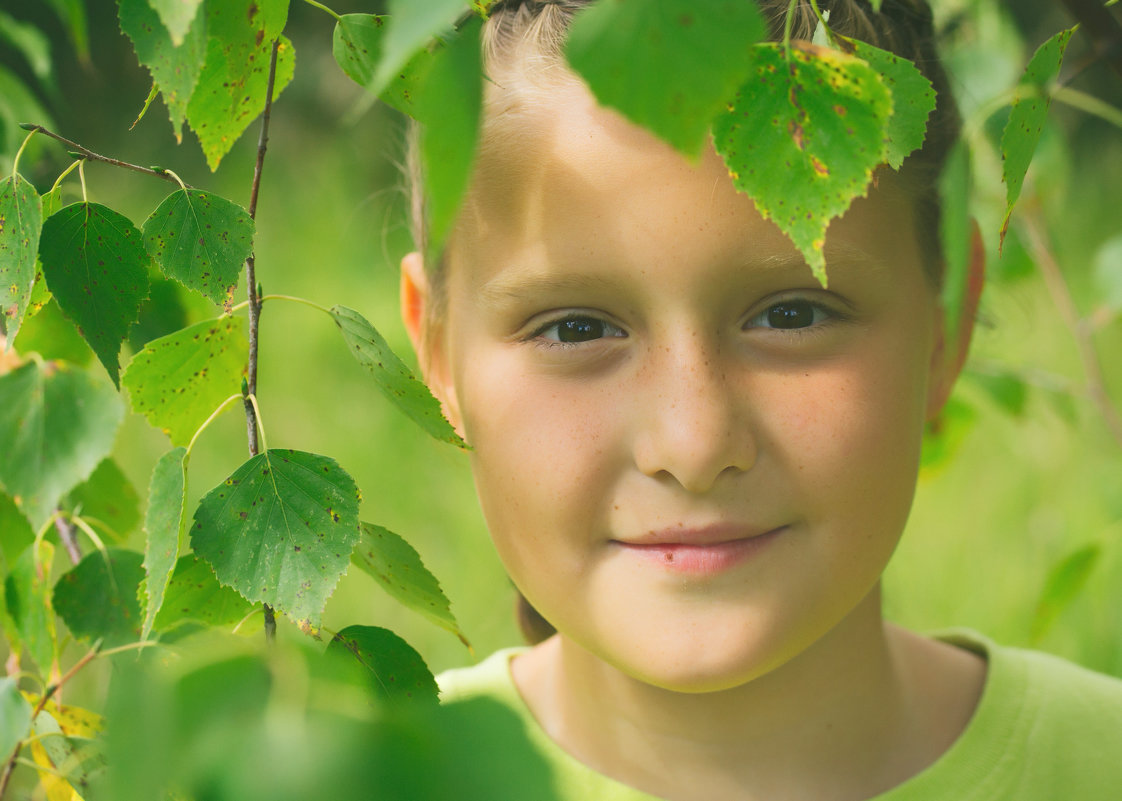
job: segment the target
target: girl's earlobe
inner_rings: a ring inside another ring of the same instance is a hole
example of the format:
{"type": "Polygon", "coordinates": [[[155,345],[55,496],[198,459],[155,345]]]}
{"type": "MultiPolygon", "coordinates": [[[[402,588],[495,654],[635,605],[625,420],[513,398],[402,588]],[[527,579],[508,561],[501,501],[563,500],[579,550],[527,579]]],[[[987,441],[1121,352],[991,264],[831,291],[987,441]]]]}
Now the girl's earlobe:
{"type": "Polygon", "coordinates": [[[938,340],[933,358],[933,369],[928,401],[928,419],[933,419],[941,410],[949,397],[968,355],[981,295],[985,281],[985,248],[979,227],[974,220],[966,286],[958,319],[957,329],[950,337],[944,326],[943,310],[939,309],[940,319],[938,330],[938,340]]]}

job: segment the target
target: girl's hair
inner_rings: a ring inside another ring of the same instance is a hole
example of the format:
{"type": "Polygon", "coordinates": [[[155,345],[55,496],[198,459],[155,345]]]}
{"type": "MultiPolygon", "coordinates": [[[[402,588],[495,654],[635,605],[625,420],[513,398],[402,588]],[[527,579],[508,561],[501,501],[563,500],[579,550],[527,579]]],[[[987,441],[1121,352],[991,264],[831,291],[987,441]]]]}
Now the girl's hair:
{"type": "MultiPolygon", "coordinates": [[[[941,281],[942,261],[939,233],[940,207],[937,185],[949,152],[960,135],[961,123],[946,75],[937,56],[932,13],[925,0],[884,0],[880,12],[874,12],[866,0],[818,0],[820,10],[829,13],[829,26],[835,33],[886,49],[914,62],[936,90],[938,104],[929,118],[924,146],[909,156],[902,167],[903,184],[911,194],[920,248],[928,275],[936,285],[941,281]]],[[[480,152],[499,157],[511,138],[500,134],[518,126],[519,109],[531,101],[549,102],[549,90],[556,80],[572,79],[566,68],[563,53],[564,40],[573,15],[593,0],[500,0],[492,6],[482,35],[484,68],[490,81],[485,97],[480,152]]],[[[427,249],[424,184],[417,144],[418,129],[411,127],[406,165],[409,173],[411,217],[415,244],[424,253],[427,249]]],[[[518,620],[526,640],[536,644],[554,633],[553,627],[519,594],[518,620]]],[[[771,40],[781,40],[790,0],[756,0],[766,20],[771,40]]],[[[818,22],[810,0],[799,0],[794,12],[792,38],[811,40],[818,22]]],[[[443,256],[428,268],[430,284],[430,319],[438,319],[444,308],[443,256]]]]}

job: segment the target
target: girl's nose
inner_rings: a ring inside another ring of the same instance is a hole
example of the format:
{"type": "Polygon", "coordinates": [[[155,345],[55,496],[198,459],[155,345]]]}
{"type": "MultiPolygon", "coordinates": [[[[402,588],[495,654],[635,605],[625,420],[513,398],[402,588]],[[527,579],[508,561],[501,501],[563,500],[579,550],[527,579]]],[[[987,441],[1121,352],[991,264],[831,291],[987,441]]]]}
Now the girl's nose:
{"type": "Polygon", "coordinates": [[[657,478],[671,478],[689,492],[699,494],[707,493],[724,477],[749,470],[755,462],[757,454],[748,414],[747,399],[716,347],[710,350],[695,346],[677,349],[670,347],[649,362],[642,390],[636,394],[635,424],[634,455],[637,467],[645,474],[657,478]]]}

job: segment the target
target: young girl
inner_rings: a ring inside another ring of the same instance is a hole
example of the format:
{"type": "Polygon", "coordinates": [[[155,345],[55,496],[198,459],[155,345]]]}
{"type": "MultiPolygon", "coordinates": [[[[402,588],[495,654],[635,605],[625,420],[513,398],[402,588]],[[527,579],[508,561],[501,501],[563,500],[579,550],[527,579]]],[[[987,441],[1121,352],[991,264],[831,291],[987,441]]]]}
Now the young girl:
{"type": "MultiPolygon", "coordinates": [[[[531,648],[500,652],[478,666],[444,674],[444,699],[490,696],[514,709],[551,766],[562,799],[816,799],[1108,799],[1122,792],[1122,684],[1045,656],[1001,648],[971,633],[930,640],[889,625],[882,618],[878,581],[905,524],[915,487],[922,428],[943,406],[963,362],[980,285],[981,259],[976,257],[961,332],[942,328],[935,182],[958,123],[931,45],[931,16],[920,0],[887,0],[880,14],[849,0],[825,3],[835,30],[894,50],[918,62],[941,93],[925,146],[897,173],[882,171],[870,192],[830,227],[826,247],[830,288],[820,286],[791,243],[735,187],[711,148],[696,164],[596,102],[560,56],[567,21],[583,2],[500,2],[484,29],[488,81],[482,146],[468,197],[440,265],[425,266],[416,252],[403,259],[403,312],[430,385],[468,443],[481,503],[499,554],[522,595],[556,633],[531,648]]],[[[762,4],[769,14],[785,14],[786,0],[762,4]]],[[[813,17],[804,12],[800,36],[809,39],[813,17]]]]}

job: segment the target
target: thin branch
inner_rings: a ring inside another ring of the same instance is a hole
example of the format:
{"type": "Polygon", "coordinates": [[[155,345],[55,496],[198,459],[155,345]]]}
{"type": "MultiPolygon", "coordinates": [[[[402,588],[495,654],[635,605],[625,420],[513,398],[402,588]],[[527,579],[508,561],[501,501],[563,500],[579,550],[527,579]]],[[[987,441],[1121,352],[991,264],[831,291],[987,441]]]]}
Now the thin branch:
{"type": "Polygon", "coordinates": [[[39,124],[21,123],[19,127],[29,131],[36,131],[56,140],[70,148],[73,153],[87,160],[105,163],[162,179],[176,184],[176,180],[162,170],[144,167],[117,159],[98,154],[79,144],[57,134],[39,124]]]}
{"type": "Polygon", "coordinates": [[[76,565],[81,561],[82,555],[77,540],[70,523],[61,515],[54,517],[54,525],[67,552],[72,563],[76,565]]]}
{"type": "MultiPolygon", "coordinates": [[[[251,399],[256,397],[257,390],[258,342],[261,302],[259,296],[255,268],[255,254],[251,253],[246,262],[246,275],[248,300],[249,352],[244,406],[246,415],[248,444],[251,457],[259,452],[257,414],[251,399]]],[[[267,148],[269,126],[275,83],[279,42],[279,36],[272,46],[265,101],[248,212],[255,220],[264,160],[267,148]]],[[[274,640],[276,627],[274,610],[266,603],[264,608],[265,616],[264,627],[267,642],[274,640]]]]}
{"type": "Polygon", "coordinates": [[[1100,413],[1117,444],[1122,448],[1122,418],[1106,391],[1103,370],[1093,339],[1093,329],[1081,316],[1048,242],[1038,215],[1034,210],[1022,215],[1022,223],[1036,263],[1040,270],[1050,294],[1060,313],[1076,342],[1082,368],[1086,378],[1088,394],[1100,413]]]}

